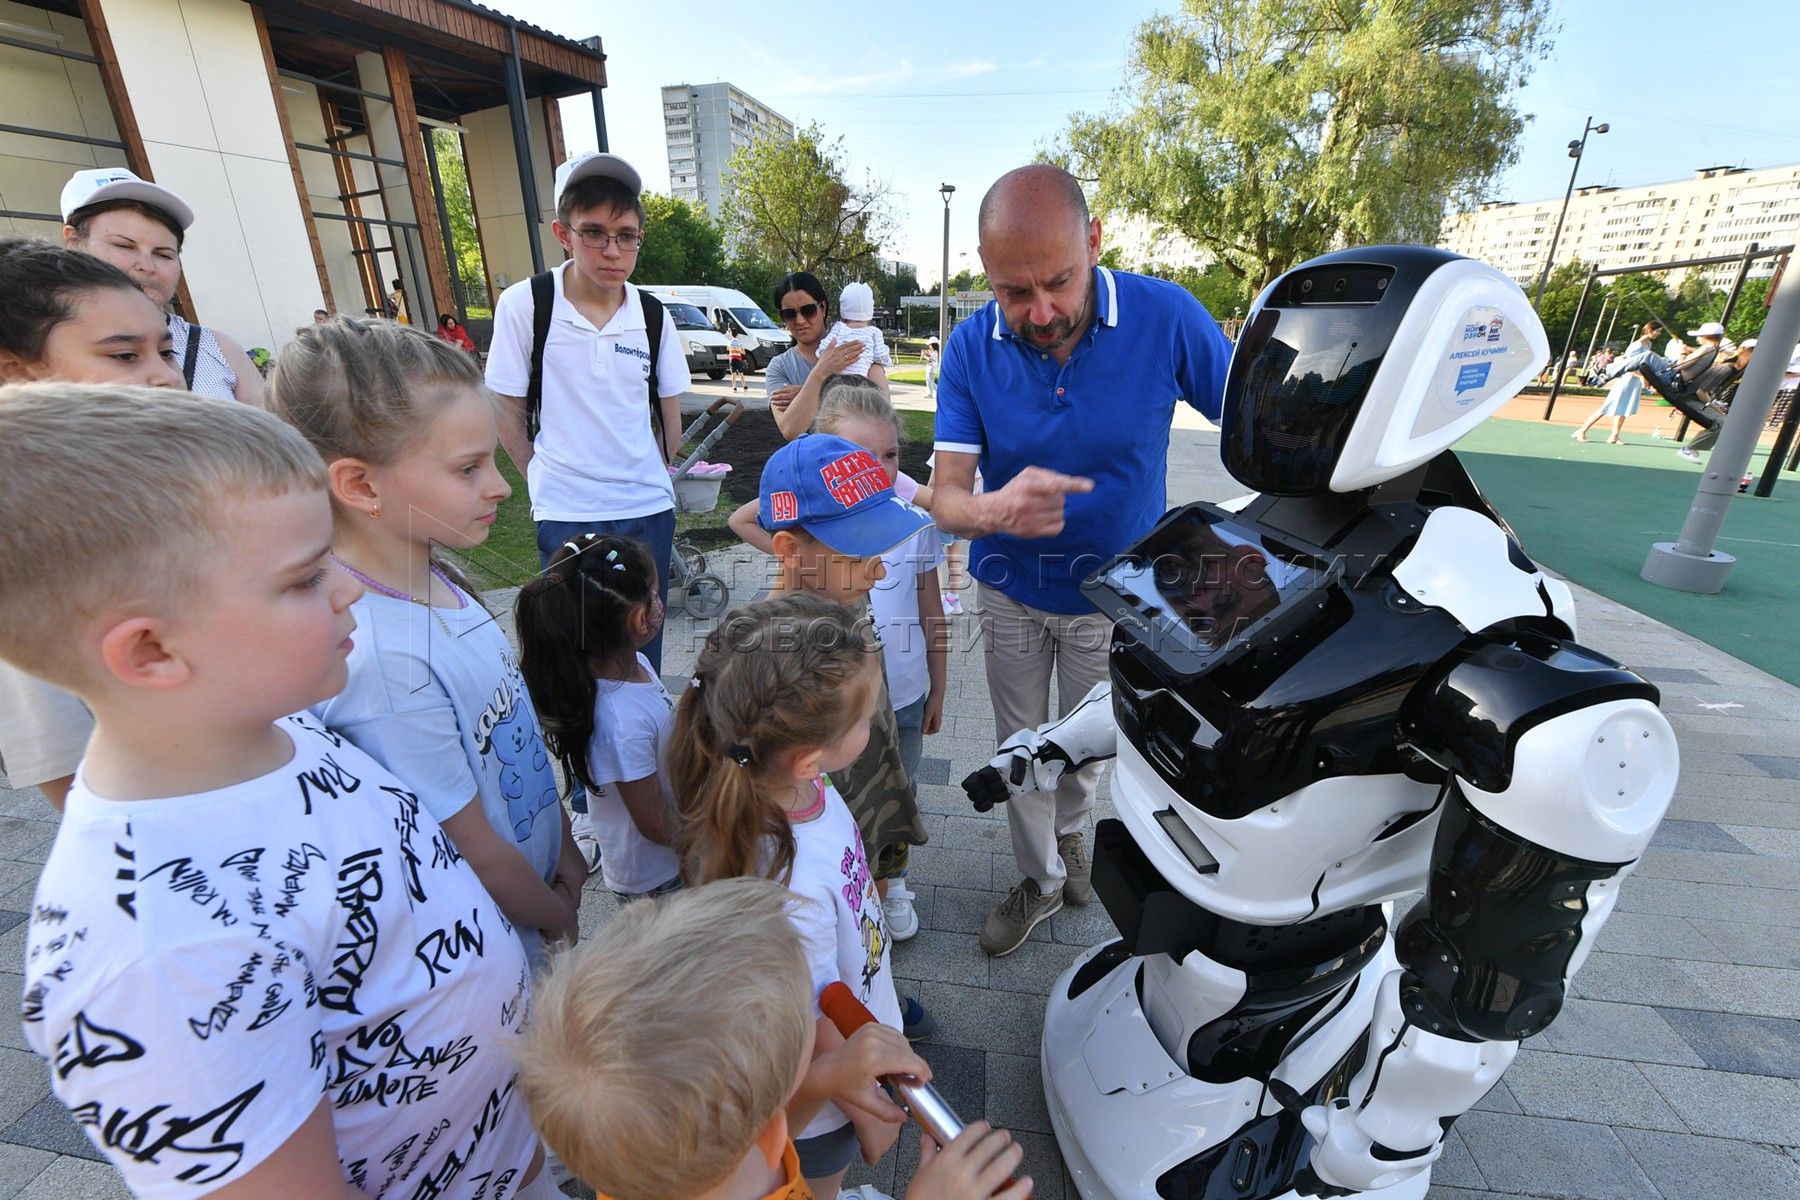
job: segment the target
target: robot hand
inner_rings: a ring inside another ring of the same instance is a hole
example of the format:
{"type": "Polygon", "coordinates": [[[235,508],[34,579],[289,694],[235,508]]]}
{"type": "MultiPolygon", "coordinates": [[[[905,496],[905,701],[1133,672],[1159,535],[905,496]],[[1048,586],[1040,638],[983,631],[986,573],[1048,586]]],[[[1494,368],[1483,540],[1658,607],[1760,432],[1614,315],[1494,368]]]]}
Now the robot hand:
{"type": "Polygon", "coordinates": [[[1117,728],[1112,719],[1109,682],[1098,683],[1069,714],[1041,728],[1021,730],[1003,742],[990,764],[968,775],[961,783],[977,812],[987,812],[1016,793],[1055,790],[1065,773],[1116,755],[1117,728]]]}

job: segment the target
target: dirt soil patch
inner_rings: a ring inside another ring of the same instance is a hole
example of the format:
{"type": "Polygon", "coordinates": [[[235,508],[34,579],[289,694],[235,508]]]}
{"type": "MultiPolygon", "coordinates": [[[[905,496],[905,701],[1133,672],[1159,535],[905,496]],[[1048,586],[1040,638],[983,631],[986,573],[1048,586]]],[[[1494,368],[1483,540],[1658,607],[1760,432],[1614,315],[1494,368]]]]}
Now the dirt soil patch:
{"type": "MultiPolygon", "coordinates": [[[[770,411],[747,411],[707,455],[707,461],[729,463],[733,467],[721,490],[721,501],[711,513],[682,518],[683,536],[702,550],[734,543],[738,540],[726,524],[731,513],[743,503],[756,500],[762,471],[769,457],[786,442],[770,411]]],[[[929,441],[901,441],[900,446],[900,470],[922,484],[931,473],[927,461],[932,449],[929,441]]]]}

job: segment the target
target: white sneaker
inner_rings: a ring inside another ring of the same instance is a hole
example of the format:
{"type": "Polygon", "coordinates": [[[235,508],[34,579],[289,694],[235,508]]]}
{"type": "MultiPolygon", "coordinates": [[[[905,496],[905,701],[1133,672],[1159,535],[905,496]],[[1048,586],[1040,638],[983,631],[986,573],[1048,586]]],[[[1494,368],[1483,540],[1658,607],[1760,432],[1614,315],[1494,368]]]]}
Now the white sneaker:
{"type": "Polygon", "coordinates": [[[1679,456],[1689,461],[1697,463],[1701,462],[1701,456],[1696,452],[1685,446],[1678,449],[1679,456]]]}
{"type": "Polygon", "coordinates": [[[865,1183],[853,1189],[841,1190],[838,1194],[838,1200],[893,1200],[893,1198],[878,1190],[874,1185],[865,1183]]]}
{"type": "Polygon", "coordinates": [[[883,905],[891,937],[897,942],[909,940],[919,932],[919,922],[913,903],[915,896],[906,886],[902,877],[895,877],[888,880],[888,893],[883,905]]]}
{"type": "Polygon", "coordinates": [[[600,846],[590,813],[570,811],[570,829],[577,848],[590,874],[598,868],[601,856],[600,846]]]}
{"type": "Polygon", "coordinates": [[[959,615],[964,611],[960,596],[956,593],[944,593],[942,599],[943,609],[947,615],[959,615]]]}

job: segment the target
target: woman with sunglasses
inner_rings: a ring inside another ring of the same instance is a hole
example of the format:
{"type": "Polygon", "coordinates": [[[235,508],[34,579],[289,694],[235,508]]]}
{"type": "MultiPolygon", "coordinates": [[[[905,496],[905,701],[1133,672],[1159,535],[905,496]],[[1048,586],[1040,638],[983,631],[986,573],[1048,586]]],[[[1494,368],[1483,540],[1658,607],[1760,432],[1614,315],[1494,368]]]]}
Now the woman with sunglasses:
{"type": "MultiPolygon", "coordinates": [[[[823,382],[856,362],[856,343],[837,343],[821,353],[818,348],[831,326],[824,286],[812,273],[797,270],[780,278],[773,291],[778,315],[795,344],[771,361],[766,369],[766,392],[779,429],[790,441],[808,430],[816,416],[823,382]]],[[[887,391],[886,371],[878,364],[871,367],[868,377],[887,391]]]]}

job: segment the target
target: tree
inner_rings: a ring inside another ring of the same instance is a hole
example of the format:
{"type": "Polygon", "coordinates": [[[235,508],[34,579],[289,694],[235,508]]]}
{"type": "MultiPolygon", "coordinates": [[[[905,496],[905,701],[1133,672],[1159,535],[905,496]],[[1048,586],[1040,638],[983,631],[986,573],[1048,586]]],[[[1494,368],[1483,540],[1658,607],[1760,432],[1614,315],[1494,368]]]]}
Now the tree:
{"type": "Polygon", "coordinates": [[[646,237],[633,271],[634,278],[649,284],[724,284],[725,260],[723,231],[701,205],[653,192],[646,192],[642,197],[646,212],[646,237]]]}
{"type": "Polygon", "coordinates": [[[1154,264],[1147,266],[1144,273],[1171,280],[1192,293],[1214,318],[1222,322],[1247,310],[1255,297],[1244,280],[1234,276],[1224,264],[1215,261],[1202,269],[1189,266],[1168,270],[1154,264]]]}
{"type": "Polygon", "coordinates": [[[453,243],[447,256],[461,295],[465,314],[470,317],[491,316],[491,304],[481,246],[460,136],[453,130],[434,128],[429,130],[442,184],[442,197],[453,243]]]}
{"type": "MultiPolygon", "coordinates": [[[[1562,354],[1589,270],[1589,265],[1573,258],[1554,269],[1548,279],[1538,313],[1545,330],[1553,356],[1562,354]]],[[[1571,347],[1578,352],[1585,350],[1585,339],[1591,332],[1600,307],[1597,287],[1585,308],[1578,344],[1571,347]]]]}
{"type": "Polygon", "coordinates": [[[1771,280],[1766,278],[1745,280],[1741,288],[1730,319],[1726,324],[1727,334],[1733,340],[1739,342],[1758,336],[1768,315],[1767,301],[1771,280]]]}
{"type": "Polygon", "coordinates": [[[828,286],[874,272],[874,256],[896,227],[889,185],[869,177],[861,187],[851,185],[840,139],[827,144],[818,125],[813,122],[790,138],[776,128],[767,128],[733,154],[726,171],[726,224],[738,255],[782,265],[784,270],[806,270],[820,276],[828,286]]]}
{"type": "Polygon", "coordinates": [[[1255,291],[1299,261],[1341,246],[1392,242],[1435,243],[1446,201],[1473,202],[1491,176],[1514,161],[1521,119],[1506,98],[1548,47],[1544,0],[1184,0],[1179,16],[1155,16],[1138,27],[1119,109],[1114,114],[1072,116],[1061,156],[1078,176],[1095,185],[1100,210],[1135,214],[1189,237],[1255,291]]]}

